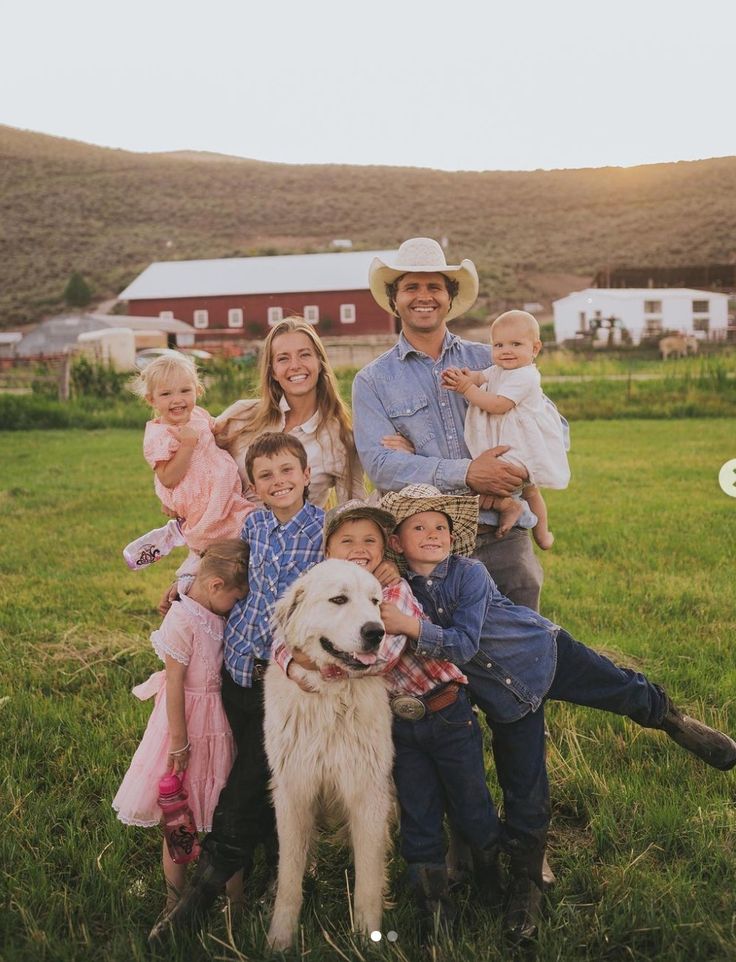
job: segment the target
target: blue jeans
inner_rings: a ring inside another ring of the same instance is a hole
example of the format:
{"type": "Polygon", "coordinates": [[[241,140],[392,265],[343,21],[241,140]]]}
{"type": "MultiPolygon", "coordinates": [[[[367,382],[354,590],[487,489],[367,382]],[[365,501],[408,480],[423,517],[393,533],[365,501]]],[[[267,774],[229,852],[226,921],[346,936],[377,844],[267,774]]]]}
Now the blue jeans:
{"type": "MultiPolygon", "coordinates": [[[[550,817],[549,787],[545,759],[545,726],[543,708],[511,723],[503,724],[487,719],[492,735],[493,752],[499,781],[504,797],[505,831],[509,839],[516,839],[526,847],[544,844],[550,817]]],[[[557,666],[554,678],[545,700],[552,699],[604,710],[629,717],[643,727],[658,728],[666,709],[667,701],[662,689],[650,682],[643,674],[617,666],[613,662],[577,641],[563,629],[557,635],[557,666]]],[[[476,698],[479,708],[484,709],[483,700],[476,698]]],[[[471,677],[470,694],[475,698],[471,677]]]]}
{"type": "Polygon", "coordinates": [[[392,721],[395,752],[394,775],[401,812],[401,853],[408,863],[444,863],[443,815],[447,813],[452,823],[470,846],[481,848],[499,836],[500,828],[496,811],[487,788],[481,731],[465,691],[461,690],[455,703],[435,712],[429,712],[419,722],[396,718],[392,721]]]}

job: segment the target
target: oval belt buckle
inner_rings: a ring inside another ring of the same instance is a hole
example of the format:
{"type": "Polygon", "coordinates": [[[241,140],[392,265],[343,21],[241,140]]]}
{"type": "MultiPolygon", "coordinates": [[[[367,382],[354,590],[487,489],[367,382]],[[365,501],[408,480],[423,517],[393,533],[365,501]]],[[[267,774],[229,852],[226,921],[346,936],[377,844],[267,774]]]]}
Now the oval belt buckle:
{"type": "Polygon", "coordinates": [[[417,697],[406,695],[400,695],[391,699],[390,706],[392,711],[396,716],[406,720],[416,721],[422,719],[426,713],[426,708],[423,702],[417,697]]]}

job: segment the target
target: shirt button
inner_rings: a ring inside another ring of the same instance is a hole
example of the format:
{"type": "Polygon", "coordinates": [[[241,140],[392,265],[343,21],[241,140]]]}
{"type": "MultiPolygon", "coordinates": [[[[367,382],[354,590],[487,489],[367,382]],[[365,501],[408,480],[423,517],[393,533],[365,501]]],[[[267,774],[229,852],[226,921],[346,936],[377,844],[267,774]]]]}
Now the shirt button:
{"type": "Polygon", "coordinates": [[[431,581],[433,580],[429,579],[427,581],[427,585],[430,586],[431,586],[433,582],[431,581]]]}
{"type": "Polygon", "coordinates": [[[511,679],[506,677],[505,682],[507,685],[511,685],[511,679]]]}
{"type": "Polygon", "coordinates": [[[440,607],[439,609],[438,607],[438,612],[441,613],[443,613],[444,609],[440,607]]]}
{"type": "Polygon", "coordinates": [[[487,662],[485,666],[487,668],[492,668],[492,662],[487,662]]]}

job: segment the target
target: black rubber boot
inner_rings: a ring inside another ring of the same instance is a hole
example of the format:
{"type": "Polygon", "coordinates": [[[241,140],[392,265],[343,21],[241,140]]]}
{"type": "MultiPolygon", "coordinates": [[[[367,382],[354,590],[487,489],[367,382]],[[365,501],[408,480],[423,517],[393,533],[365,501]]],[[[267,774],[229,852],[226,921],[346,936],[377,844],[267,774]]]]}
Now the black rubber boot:
{"type": "Polygon", "coordinates": [[[503,919],[503,931],[506,938],[515,945],[534,939],[538,933],[541,914],[543,893],[542,868],[544,857],[544,847],[525,848],[515,840],[510,846],[509,876],[506,906],[503,919]]]}
{"type": "Polygon", "coordinates": [[[445,861],[448,873],[449,887],[451,892],[469,882],[473,874],[474,863],[471,848],[453,826],[449,825],[449,843],[445,861]]]}
{"type": "Polygon", "coordinates": [[[176,906],[155,925],[149,933],[148,940],[150,944],[159,943],[172,934],[192,929],[205,917],[207,912],[221,893],[226,883],[233,874],[232,867],[223,868],[213,864],[207,852],[203,850],[190,883],[183,892],[176,906]]]}
{"type": "Polygon", "coordinates": [[[475,883],[479,901],[482,906],[496,910],[502,906],[504,898],[504,889],[503,878],[499,859],[501,848],[498,842],[494,842],[482,849],[476,849],[472,852],[475,883]]]}
{"type": "Polygon", "coordinates": [[[659,727],[673,740],[679,745],[713,767],[725,771],[736,766],[736,742],[727,735],[685,714],[674,705],[669,697],[665,694],[667,701],[667,709],[659,727]]]}
{"type": "Polygon", "coordinates": [[[457,913],[456,908],[449,894],[447,869],[444,863],[411,863],[409,867],[409,883],[420,914],[420,937],[423,944],[441,941],[451,936],[457,913]]]}

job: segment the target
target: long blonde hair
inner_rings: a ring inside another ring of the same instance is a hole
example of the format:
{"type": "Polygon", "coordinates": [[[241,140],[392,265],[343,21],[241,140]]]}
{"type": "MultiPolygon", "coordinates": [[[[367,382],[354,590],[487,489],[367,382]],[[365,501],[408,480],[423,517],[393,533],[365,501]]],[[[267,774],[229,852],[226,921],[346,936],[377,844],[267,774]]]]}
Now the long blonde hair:
{"type": "Polygon", "coordinates": [[[299,316],[286,317],[271,329],[264,342],[259,365],[259,384],[260,396],[257,402],[244,418],[243,430],[256,435],[280,422],[282,413],[280,403],[283,392],[281,387],[272,375],[272,345],[275,338],[286,333],[303,333],[310,339],[320,366],[316,388],[318,420],[317,429],[323,426],[328,428],[327,435],[331,423],[337,426],[339,439],[346,453],[347,487],[351,491],[353,483],[353,459],[351,455],[355,448],[350,411],[340,396],[337,380],[328,359],[324,346],[312,325],[299,316]]]}

